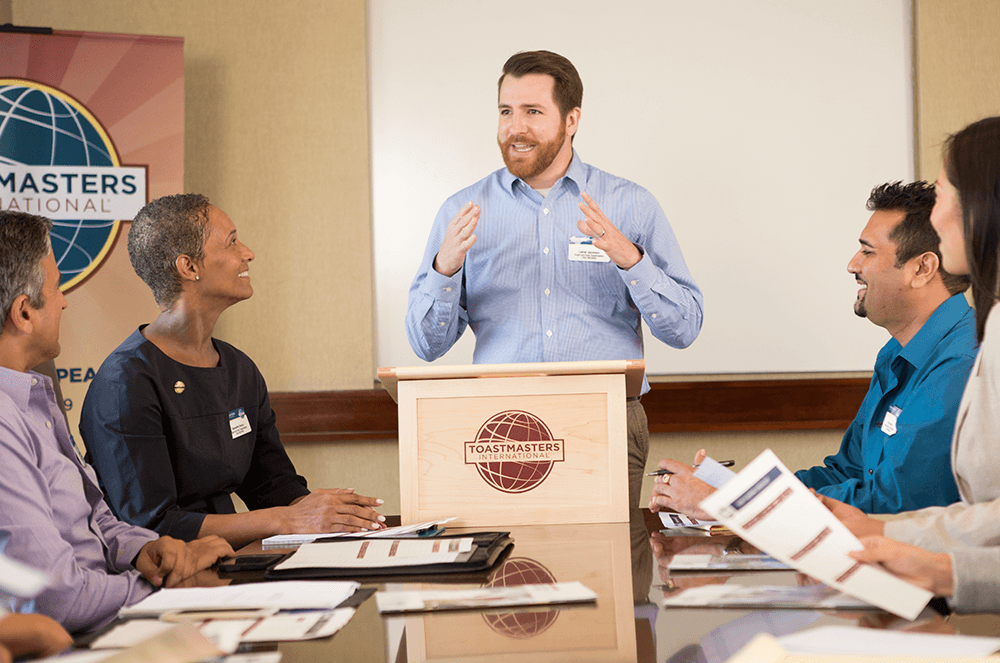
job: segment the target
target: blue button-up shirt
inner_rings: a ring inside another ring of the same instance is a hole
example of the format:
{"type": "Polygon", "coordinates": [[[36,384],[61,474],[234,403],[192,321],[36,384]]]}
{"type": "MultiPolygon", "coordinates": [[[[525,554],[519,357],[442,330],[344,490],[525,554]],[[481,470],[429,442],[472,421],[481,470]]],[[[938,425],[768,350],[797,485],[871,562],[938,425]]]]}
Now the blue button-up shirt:
{"type": "Polygon", "coordinates": [[[503,168],[447,199],[434,221],[421,266],[410,288],[406,323],[408,339],[416,354],[428,362],[438,358],[452,346],[468,326],[476,335],[475,363],[505,363],[632,359],[643,358],[642,317],[656,338],[675,348],[690,346],[702,328],[703,296],[688,270],[673,231],[656,199],[645,188],[582,163],[575,151],[570,166],[545,197],[503,168]],[[570,237],[583,237],[576,223],[585,217],[578,207],[586,190],[616,227],[644,253],[642,259],[629,270],[620,270],[614,263],[569,260],[570,237]],[[450,278],[434,271],[433,264],[450,220],[468,200],[481,207],[475,243],[466,255],[463,268],[450,278]]]}
{"type": "Polygon", "coordinates": [[[0,553],[48,573],[51,582],[35,600],[37,611],[52,617],[70,631],[94,628],[112,620],[122,606],[138,602],[154,589],[130,564],[145,544],[158,537],[154,532],[118,521],[108,509],[92,468],[82,462],[68,431],[65,420],[56,403],[51,380],[46,376],[0,368],[0,466],[4,475],[0,492],[0,553]]]}
{"type": "Polygon", "coordinates": [[[858,413],[843,438],[839,453],[825,458],[824,465],[796,472],[797,478],[820,493],[853,505],[868,513],[895,513],[927,507],[948,505],[960,499],[951,468],[951,441],[961,396],[976,355],[975,315],[962,294],[957,294],[942,303],[904,348],[893,338],[880,350],[869,390],[858,413]],[[889,408],[898,408],[895,415],[889,408]]]}

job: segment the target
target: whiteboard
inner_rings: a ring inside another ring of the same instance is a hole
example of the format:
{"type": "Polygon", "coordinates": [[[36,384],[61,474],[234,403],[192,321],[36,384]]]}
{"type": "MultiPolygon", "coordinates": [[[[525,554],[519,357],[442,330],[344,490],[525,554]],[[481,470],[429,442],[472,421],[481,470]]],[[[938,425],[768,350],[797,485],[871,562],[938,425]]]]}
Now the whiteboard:
{"type": "MultiPolygon", "coordinates": [[[[408,346],[404,325],[408,288],[419,265],[433,219],[445,198],[503,166],[497,143],[497,81],[506,58],[519,50],[550,49],[571,59],[585,83],[582,116],[574,147],[585,162],[638,183],[653,192],[669,219],[706,303],[700,337],[686,350],[671,349],[644,331],[647,371],[650,375],[870,370],[889,333],[852,313],[858,286],[845,269],[870,214],[864,206],[873,185],[914,175],[909,0],[841,0],[831,3],[795,0],[694,2],[673,0],[574,1],[373,0],[369,1],[374,269],[378,366],[423,364],[408,346]]],[[[439,363],[471,364],[474,338],[470,329],[439,363]]]]}

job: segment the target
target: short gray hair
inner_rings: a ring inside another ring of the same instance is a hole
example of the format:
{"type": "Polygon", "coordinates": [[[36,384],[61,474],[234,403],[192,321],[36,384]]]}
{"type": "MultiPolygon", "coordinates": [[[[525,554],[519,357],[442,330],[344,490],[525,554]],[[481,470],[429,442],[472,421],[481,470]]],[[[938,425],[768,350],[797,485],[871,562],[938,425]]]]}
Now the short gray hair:
{"type": "Polygon", "coordinates": [[[145,205],[136,216],[128,235],[128,251],[131,263],[136,273],[150,288],[158,305],[164,307],[173,304],[181,293],[181,279],[176,267],[176,259],[181,255],[186,255],[195,261],[201,260],[208,221],[209,198],[200,194],[178,194],[159,198],[145,205]]]}
{"type": "Polygon", "coordinates": [[[8,318],[15,299],[21,295],[27,295],[29,304],[36,309],[43,307],[45,302],[42,290],[44,283],[44,271],[41,264],[51,250],[50,231],[53,223],[47,218],[20,212],[0,211],[0,315],[0,331],[8,318]]]}

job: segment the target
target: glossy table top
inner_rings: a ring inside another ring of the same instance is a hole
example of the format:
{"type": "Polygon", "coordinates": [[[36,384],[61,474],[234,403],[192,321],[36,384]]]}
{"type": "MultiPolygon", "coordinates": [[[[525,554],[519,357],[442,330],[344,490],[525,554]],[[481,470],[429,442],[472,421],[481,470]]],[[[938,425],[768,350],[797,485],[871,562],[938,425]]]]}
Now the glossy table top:
{"type": "MultiPolygon", "coordinates": [[[[423,661],[620,661],[723,662],[757,634],[767,632],[780,636],[823,624],[984,635],[1000,634],[1000,616],[986,615],[941,617],[929,607],[916,622],[907,622],[880,611],[860,613],[783,610],[669,609],[659,606],[665,595],[693,585],[722,582],[767,585],[794,585],[808,580],[791,571],[716,576],[701,574],[668,574],[665,567],[674,552],[720,552],[735,541],[732,537],[664,537],[655,533],[660,521],[646,510],[634,512],[632,523],[509,528],[515,543],[512,553],[489,573],[468,578],[465,584],[448,583],[452,587],[478,587],[486,583],[511,585],[529,582],[580,581],[598,593],[597,605],[492,612],[448,612],[381,618],[372,598],[364,602],[348,625],[332,638],[316,641],[276,644],[284,662],[389,661],[395,663],[423,661]]],[[[367,588],[428,588],[441,584],[430,577],[423,582],[366,583],[367,588]]],[[[240,550],[241,554],[259,550],[259,544],[240,550]]]]}

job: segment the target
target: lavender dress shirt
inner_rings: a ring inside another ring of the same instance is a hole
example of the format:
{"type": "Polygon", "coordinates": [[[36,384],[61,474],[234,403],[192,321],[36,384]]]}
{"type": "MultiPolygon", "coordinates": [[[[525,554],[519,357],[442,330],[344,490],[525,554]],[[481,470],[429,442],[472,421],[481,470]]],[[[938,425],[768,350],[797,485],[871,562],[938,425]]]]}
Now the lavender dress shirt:
{"type": "Polygon", "coordinates": [[[4,477],[0,489],[0,553],[49,573],[50,585],[27,607],[52,617],[71,632],[97,628],[112,620],[122,606],[136,603],[154,590],[131,563],[143,546],[158,536],[152,531],[120,522],[107,508],[92,468],[83,463],[55,400],[51,379],[35,372],[22,373],[0,367],[0,465],[4,477]]]}

